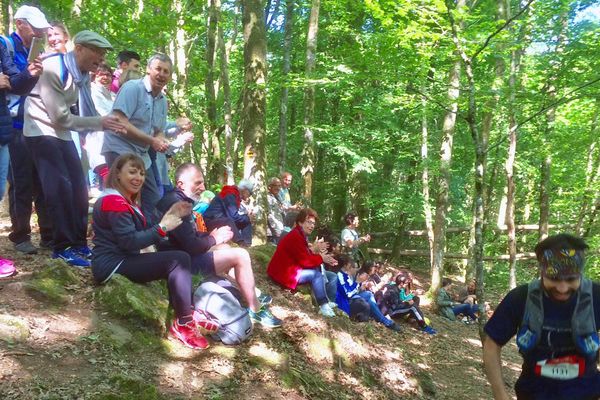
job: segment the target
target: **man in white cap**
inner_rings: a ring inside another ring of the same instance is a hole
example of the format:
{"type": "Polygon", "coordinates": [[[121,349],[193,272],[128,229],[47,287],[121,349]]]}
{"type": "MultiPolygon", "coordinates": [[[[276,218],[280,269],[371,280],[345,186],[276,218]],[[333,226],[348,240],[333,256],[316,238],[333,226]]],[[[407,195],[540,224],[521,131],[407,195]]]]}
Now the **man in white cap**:
{"type": "MultiPolygon", "coordinates": [[[[34,202],[39,226],[42,246],[48,246],[52,239],[52,226],[47,214],[38,175],[24,140],[23,133],[23,106],[26,96],[18,96],[12,95],[8,97],[10,113],[13,118],[13,131],[8,147],[10,155],[10,164],[8,178],[10,184],[8,193],[10,205],[9,209],[12,227],[9,238],[17,251],[27,254],[33,254],[38,251],[31,242],[31,231],[30,222],[32,210],[32,201],[34,202]]],[[[30,6],[21,6],[14,15],[14,25],[16,29],[9,37],[0,36],[0,44],[4,46],[15,64],[21,72],[36,63],[28,63],[29,50],[34,37],[43,38],[50,26],[44,15],[38,8],[30,6]]],[[[42,63],[37,59],[40,69],[42,63]]]]}
{"type": "Polygon", "coordinates": [[[89,267],[91,254],[86,242],[88,207],[87,189],[79,158],[70,131],[86,132],[110,129],[119,132],[124,132],[124,128],[117,118],[111,115],[99,117],[92,102],[89,73],[95,71],[104,60],[107,51],[112,50],[112,46],[105,38],[94,32],[85,30],[78,33],[73,40],[75,46],[74,50],[64,55],[58,54],[47,57],[43,62],[44,70],[38,82],[25,103],[25,115],[24,134],[35,165],[39,174],[44,196],[53,226],[53,258],[61,259],[74,266],[89,267]],[[78,101],[79,115],[72,114],[69,108],[78,101]]]}

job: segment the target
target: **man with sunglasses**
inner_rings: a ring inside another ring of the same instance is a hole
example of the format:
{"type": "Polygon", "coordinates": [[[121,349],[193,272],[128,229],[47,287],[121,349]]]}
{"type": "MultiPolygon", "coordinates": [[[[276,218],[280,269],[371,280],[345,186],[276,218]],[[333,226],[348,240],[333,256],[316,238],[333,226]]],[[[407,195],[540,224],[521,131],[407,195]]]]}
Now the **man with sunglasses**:
{"type": "Polygon", "coordinates": [[[600,373],[597,368],[599,343],[597,324],[600,320],[600,286],[583,276],[587,244],[580,238],[565,234],[547,237],[535,247],[541,278],[511,290],[500,304],[484,328],[486,335],[483,345],[483,359],[486,373],[496,400],[509,398],[501,372],[501,349],[516,333],[516,342],[523,359],[522,372],[515,385],[517,399],[554,400],[576,399],[581,400],[591,400],[600,398],[600,373]]]}

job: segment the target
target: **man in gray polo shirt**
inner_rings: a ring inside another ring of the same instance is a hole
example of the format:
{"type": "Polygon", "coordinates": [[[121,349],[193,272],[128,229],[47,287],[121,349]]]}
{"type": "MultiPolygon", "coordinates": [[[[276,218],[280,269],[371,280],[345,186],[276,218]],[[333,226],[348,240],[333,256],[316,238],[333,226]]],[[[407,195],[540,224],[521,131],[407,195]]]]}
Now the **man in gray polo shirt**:
{"type": "Polygon", "coordinates": [[[149,152],[151,147],[154,151],[162,152],[167,151],[169,144],[164,137],[167,114],[167,101],[162,91],[165,86],[170,82],[173,65],[169,57],[163,54],[155,54],[149,60],[147,66],[147,76],[141,79],[126,82],[121,88],[114,103],[112,113],[126,126],[127,134],[116,134],[110,131],[105,135],[102,153],[105,157],[109,167],[120,154],[133,153],[140,156],[144,162],[146,170],[146,174],[142,192],[142,210],[150,225],[157,219],[156,205],[161,198],[154,171],[151,167],[152,163],[149,152]]]}

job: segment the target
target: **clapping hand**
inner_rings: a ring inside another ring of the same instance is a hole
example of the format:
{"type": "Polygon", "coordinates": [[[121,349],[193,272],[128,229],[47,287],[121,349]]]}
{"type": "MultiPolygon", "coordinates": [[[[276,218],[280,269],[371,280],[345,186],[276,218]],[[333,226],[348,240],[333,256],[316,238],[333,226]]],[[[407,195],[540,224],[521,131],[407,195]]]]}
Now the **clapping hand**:
{"type": "Polygon", "coordinates": [[[182,219],[185,216],[191,214],[192,205],[188,202],[181,201],[172,205],[170,209],[166,212],[161,220],[159,225],[167,232],[168,232],[176,228],[183,222],[182,219]]]}
{"type": "Polygon", "coordinates": [[[216,245],[227,242],[233,238],[233,233],[232,229],[228,226],[225,226],[214,229],[212,232],[211,230],[210,236],[211,236],[215,239],[215,243],[216,245]]]}

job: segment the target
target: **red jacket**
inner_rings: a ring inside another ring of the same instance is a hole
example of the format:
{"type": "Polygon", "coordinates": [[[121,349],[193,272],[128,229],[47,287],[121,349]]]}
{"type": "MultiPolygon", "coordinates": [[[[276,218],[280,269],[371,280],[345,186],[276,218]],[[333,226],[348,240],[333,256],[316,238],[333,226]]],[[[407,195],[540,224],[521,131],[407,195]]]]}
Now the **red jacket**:
{"type": "Polygon", "coordinates": [[[320,255],[312,253],[310,249],[304,232],[300,226],[296,226],[280,241],[267,269],[268,275],[276,282],[290,289],[295,289],[298,284],[298,272],[303,269],[313,269],[317,268],[324,262],[320,255]]]}

